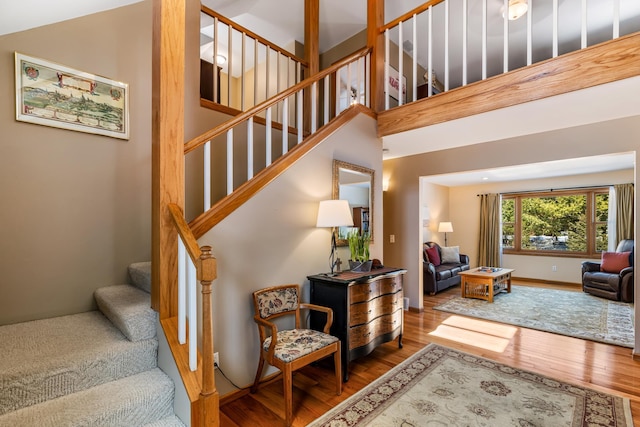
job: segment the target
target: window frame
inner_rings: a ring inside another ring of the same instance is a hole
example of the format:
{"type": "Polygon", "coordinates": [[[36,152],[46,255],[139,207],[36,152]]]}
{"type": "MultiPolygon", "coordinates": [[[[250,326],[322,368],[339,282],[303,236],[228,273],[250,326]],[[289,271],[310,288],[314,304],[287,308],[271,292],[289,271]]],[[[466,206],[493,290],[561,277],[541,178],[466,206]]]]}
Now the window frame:
{"type": "Polygon", "coordinates": [[[514,231],[513,248],[506,248],[501,245],[502,254],[537,256],[569,257],[574,258],[601,258],[602,251],[597,251],[596,246],[596,226],[602,222],[596,220],[596,194],[609,194],[609,188],[608,186],[577,189],[563,190],[533,191],[503,194],[501,196],[501,208],[500,223],[501,243],[504,238],[502,234],[505,224],[513,224],[514,231]],[[579,196],[586,196],[586,240],[587,250],[583,252],[573,251],[522,249],[522,198],[536,198],[566,196],[579,196]],[[514,200],[514,222],[503,223],[502,218],[502,203],[508,199],[514,200]]]}

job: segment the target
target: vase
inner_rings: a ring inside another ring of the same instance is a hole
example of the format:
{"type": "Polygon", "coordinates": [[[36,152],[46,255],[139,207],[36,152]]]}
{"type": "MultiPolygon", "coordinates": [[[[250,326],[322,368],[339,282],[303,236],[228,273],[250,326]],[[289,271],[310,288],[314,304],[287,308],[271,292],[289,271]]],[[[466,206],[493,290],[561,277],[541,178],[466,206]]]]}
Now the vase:
{"type": "Polygon", "coordinates": [[[349,260],[349,264],[351,272],[367,272],[371,271],[372,264],[372,260],[364,261],[363,262],[357,261],[349,260]]]}

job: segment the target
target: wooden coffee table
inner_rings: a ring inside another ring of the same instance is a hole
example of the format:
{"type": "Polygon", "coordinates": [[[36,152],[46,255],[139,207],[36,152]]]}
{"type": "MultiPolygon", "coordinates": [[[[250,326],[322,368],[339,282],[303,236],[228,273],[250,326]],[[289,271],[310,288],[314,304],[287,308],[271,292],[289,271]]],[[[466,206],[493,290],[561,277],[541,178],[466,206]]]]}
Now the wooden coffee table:
{"type": "Polygon", "coordinates": [[[461,296],[464,298],[477,298],[493,302],[494,295],[501,292],[511,293],[511,273],[515,270],[504,268],[498,268],[481,267],[470,270],[457,273],[461,278],[461,296]]]}

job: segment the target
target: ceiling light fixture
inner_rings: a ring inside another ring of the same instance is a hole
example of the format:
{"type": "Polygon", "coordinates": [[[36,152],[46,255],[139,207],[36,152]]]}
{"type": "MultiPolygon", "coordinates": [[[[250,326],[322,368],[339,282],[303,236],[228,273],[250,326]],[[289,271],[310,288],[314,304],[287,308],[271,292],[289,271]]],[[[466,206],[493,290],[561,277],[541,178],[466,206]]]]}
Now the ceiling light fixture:
{"type": "Polygon", "coordinates": [[[216,61],[217,65],[222,65],[226,63],[227,59],[225,56],[218,54],[216,57],[216,61]]]}
{"type": "MultiPolygon", "coordinates": [[[[527,0],[509,0],[508,5],[508,20],[516,20],[526,14],[528,10],[528,5],[527,0]]],[[[504,10],[503,12],[503,18],[504,16],[504,10]]]]}

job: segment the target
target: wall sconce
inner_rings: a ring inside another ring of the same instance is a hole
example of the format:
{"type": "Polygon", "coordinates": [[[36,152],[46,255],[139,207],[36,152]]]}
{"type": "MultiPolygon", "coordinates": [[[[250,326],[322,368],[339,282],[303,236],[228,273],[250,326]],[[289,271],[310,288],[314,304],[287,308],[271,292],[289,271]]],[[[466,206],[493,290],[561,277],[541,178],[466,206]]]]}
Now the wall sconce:
{"type": "Polygon", "coordinates": [[[335,276],[334,269],[338,260],[335,260],[336,244],[336,227],[347,226],[353,226],[354,224],[350,206],[347,200],[326,200],[320,202],[318,212],[316,227],[332,227],[331,236],[330,271],[329,275],[335,276]]]}

